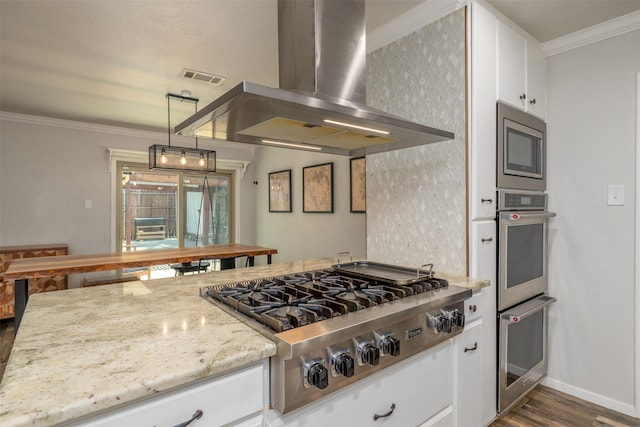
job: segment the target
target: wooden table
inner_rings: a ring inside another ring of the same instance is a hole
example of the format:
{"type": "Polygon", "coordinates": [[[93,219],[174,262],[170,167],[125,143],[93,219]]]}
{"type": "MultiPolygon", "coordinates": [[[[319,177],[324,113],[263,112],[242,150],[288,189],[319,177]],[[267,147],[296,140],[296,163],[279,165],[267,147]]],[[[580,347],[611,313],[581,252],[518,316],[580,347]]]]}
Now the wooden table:
{"type": "Polygon", "coordinates": [[[277,249],[239,244],[223,244],[197,247],[113,253],[80,255],[72,255],[17,259],[13,261],[5,272],[5,279],[15,280],[15,328],[16,334],[22,318],[28,298],[28,279],[45,276],[75,274],[79,273],[105,271],[117,269],[197,261],[203,259],[215,259],[234,258],[244,256],[249,257],[249,265],[254,266],[254,256],[267,255],[267,264],[271,264],[273,254],[277,254],[277,249]]]}

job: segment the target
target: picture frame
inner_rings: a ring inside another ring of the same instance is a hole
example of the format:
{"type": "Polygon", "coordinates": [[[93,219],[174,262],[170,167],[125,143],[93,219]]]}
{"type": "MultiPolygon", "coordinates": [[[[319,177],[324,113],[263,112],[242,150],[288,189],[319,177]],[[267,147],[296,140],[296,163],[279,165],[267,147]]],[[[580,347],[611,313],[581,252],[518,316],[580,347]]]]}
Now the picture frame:
{"type": "Polygon", "coordinates": [[[303,167],[303,213],[334,213],[333,190],[333,162],[303,167]]]}
{"type": "Polygon", "coordinates": [[[350,213],[366,213],[366,157],[350,158],[350,213]]]}
{"type": "Polygon", "coordinates": [[[268,173],[269,195],[269,212],[292,212],[292,203],[291,198],[292,192],[291,173],[291,169],[268,173]]]}

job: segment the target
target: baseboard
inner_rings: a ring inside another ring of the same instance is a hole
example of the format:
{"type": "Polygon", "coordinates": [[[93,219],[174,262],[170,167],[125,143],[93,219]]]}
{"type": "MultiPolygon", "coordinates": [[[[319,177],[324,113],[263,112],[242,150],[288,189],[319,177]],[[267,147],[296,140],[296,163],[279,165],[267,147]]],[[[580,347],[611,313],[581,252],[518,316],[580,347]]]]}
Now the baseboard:
{"type": "Polygon", "coordinates": [[[547,377],[540,383],[543,385],[579,398],[615,411],[631,417],[637,417],[636,411],[633,405],[621,402],[598,394],[560,381],[552,378],[547,377]]]}

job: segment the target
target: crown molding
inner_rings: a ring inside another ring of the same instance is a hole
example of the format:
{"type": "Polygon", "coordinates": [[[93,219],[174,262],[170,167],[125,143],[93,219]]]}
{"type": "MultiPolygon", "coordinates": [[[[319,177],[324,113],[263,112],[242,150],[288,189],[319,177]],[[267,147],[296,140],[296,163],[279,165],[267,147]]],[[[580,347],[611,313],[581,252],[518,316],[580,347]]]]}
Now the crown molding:
{"type": "Polygon", "coordinates": [[[545,56],[549,57],[593,43],[640,29],[640,11],[636,11],[618,18],[613,19],[587,28],[549,41],[541,44],[545,56]]]}
{"type": "Polygon", "coordinates": [[[384,24],[367,34],[367,41],[366,46],[367,54],[371,52],[398,40],[452,13],[466,5],[468,1],[458,0],[433,0],[427,1],[404,13],[391,21],[384,24]]]}
{"type": "MultiPolygon", "coordinates": [[[[26,124],[53,127],[115,135],[161,141],[167,142],[167,133],[161,132],[149,131],[113,126],[83,122],[47,117],[0,111],[0,120],[26,124]]],[[[212,140],[206,139],[207,145],[211,145],[215,148],[220,149],[231,149],[251,152],[255,152],[255,148],[252,144],[236,143],[219,140],[212,140]]],[[[179,135],[171,135],[171,141],[178,143],[191,143],[195,138],[179,135]]]]}

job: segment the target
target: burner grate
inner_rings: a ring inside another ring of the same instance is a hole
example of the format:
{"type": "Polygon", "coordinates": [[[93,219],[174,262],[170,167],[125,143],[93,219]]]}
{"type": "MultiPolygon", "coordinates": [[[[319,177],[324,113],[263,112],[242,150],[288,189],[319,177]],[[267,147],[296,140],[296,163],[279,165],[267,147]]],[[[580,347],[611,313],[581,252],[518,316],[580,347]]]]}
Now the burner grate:
{"type": "Polygon", "coordinates": [[[210,287],[204,292],[210,297],[220,301],[279,332],[382,304],[410,296],[449,286],[446,280],[434,278],[406,285],[395,285],[370,281],[348,276],[329,269],[319,270],[285,275],[210,287]]]}

